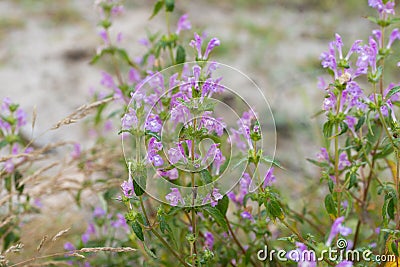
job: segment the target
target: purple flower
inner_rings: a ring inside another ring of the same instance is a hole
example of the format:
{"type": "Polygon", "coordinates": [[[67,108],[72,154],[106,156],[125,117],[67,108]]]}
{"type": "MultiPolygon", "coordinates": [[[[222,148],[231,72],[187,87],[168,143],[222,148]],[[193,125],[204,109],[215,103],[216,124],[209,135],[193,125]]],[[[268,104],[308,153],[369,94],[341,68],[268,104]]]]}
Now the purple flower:
{"type": "Polygon", "coordinates": [[[27,120],[26,122],[27,115],[24,110],[23,110],[20,108],[18,108],[16,112],[17,126],[17,128],[20,128],[24,126],[25,124],[26,126],[27,120]]]}
{"type": "Polygon", "coordinates": [[[131,129],[133,127],[137,127],[138,123],[138,119],[136,113],[136,112],[133,108],[129,108],[128,113],[125,113],[121,120],[122,124],[122,129],[127,130],[131,129]]]}
{"type": "Polygon", "coordinates": [[[80,157],[81,153],[81,145],[79,143],[75,143],[73,149],[73,151],[71,153],[71,157],[74,159],[78,159],[80,157]]]}
{"type": "Polygon", "coordinates": [[[102,85],[110,89],[115,89],[116,87],[116,85],[113,79],[112,75],[104,71],[102,73],[102,78],[100,82],[102,85]]]}
{"type": "Polygon", "coordinates": [[[99,32],[99,35],[103,40],[106,45],[110,44],[109,43],[109,39],[108,34],[106,30],[102,28],[99,32]]]}
{"type": "Polygon", "coordinates": [[[203,58],[202,57],[202,50],[201,52],[202,47],[202,43],[203,41],[201,37],[196,33],[194,33],[194,40],[191,41],[189,45],[196,49],[198,54],[197,57],[199,59],[203,58]]]}
{"type": "Polygon", "coordinates": [[[130,68],[128,75],[128,80],[131,84],[140,82],[141,80],[140,73],[134,68],[130,68]]]}
{"type": "Polygon", "coordinates": [[[167,177],[171,180],[176,180],[179,176],[178,170],[175,168],[172,169],[167,171],[164,171],[160,169],[159,168],[158,173],[160,176],[167,177]]]}
{"type": "Polygon", "coordinates": [[[188,19],[188,14],[184,14],[179,18],[177,26],[176,34],[178,34],[183,30],[187,30],[191,29],[191,24],[189,20],[188,19]]]}
{"type": "Polygon", "coordinates": [[[207,232],[204,233],[204,239],[205,237],[204,245],[207,249],[211,250],[213,249],[214,241],[214,237],[212,233],[207,231],[207,232]]]}
{"type": "Polygon", "coordinates": [[[119,15],[123,13],[124,11],[124,6],[120,5],[114,5],[111,10],[111,14],[114,15],[119,15]]]}
{"type": "Polygon", "coordinates": [[[89,242],[90,236],[86,231],[84,234],[82,234],[81,238],[82,242],[84,245],[87,244],[88,240],[89,242]]]}
{"type": "Polygon", "coordinates": [[[216,38],[212,38],[209,42],[208,44],[205,52],[203,56],[202,53],[202,46],[203,40],[196,32],[194,35],[194,40],[191,41],[189,45],[196,49],[197,51],[197,59],[200,60],[207,60],[211,51],[215,48],[215,47],[220,45],[220,41],[216,38]]]}
{"type": "Polygon", "coordinates": [[[317,154],[317,158],[319,162],[325,162],[323,161],[329,162],[329,155],[326,148],[320,148],[320,153],[317,154]]]}
{"type": "Polygon", "coordinates": [[[205,53],[203,57],[203,59],[208,59],[210,53],[215,47],[220,46],[220,42],[219,39],[215,38],[212,38],[209,42],[206,49],[205,53]]]}
{"type": "Polygon", "coordinates": [[[241,213],[241,217],[244,219],[253,220],[253,218],[251,214],[251,213],[246,210],[241,213]]]}
{"type": "Polygon", "coordinates": [[[332,225],[331,229],[330,234],[326,243],[326,246],[330,246],[334,238],[339,234],[345,236],[349,235],[352,231],[352,229],[347,227],[343,226],[343,224],[345,217],[343,216],[338,218],[337,218],[332,225]]]}
{"type": "Polygon", "coordinates": [[[381,18],[385,18],[386,13],[387,14],[391,14],[394,15],[395,13],[394,7],[395,3],[391,1],[387,1],[387,2],[385,5],[382,0],[368,0],[368,3],[371,7],[376,9],[380,14],[381,18]]]}
{"type": "Polygon", "coordinates": [[[348,159],[347,154],[346,152],[342,152],[339,156],[339,167],[338,165],[339,170],[343,170],[345,167],[350,166],[351,166],[351,164],[349,160],[348,159]]]}
{"type": "Polygon", "coordinates": [[[105,216],[106,215],[106,211],[100,207],[96,207],[93,212],[93,217],[96,218],[100,218],[105,216]]]}
{"type": "Polygon", "coordinates": [[[354,127],[356,123],[357,122],[355,117],[348,115],[347,114],[345,121],[345,122],[351,130],[354,130],[354,127]]]}
{"type": "Polygon", "coordinates": [[[124,215],[120,213],[115,214],[117,215],[117,219],[110,222],[110,225],[114,228],[119,228],[123,227],[123,228],[127,229],[128,226],[125,219],[124,215]]]}
{"type": "Polygon", "coordinates": [[[172,147],[174,148],[170,148],[167,153],[168,153],[168,158],[171,164],[176,164],[180,160],[185,157],[184,156],[182,153],[181,149],[178,147],[172,147]]]}
{"type": "Polygon", "coordinates": [[[273,173],[274,171],[274,167],[270,167],[272,168],[269,168],[266,174],[264,179],[263,188],[268,187],[266,186],[271,186],[276,180],[276,178],[273,173]]]}
{"type": "Polygon", "coordinates": [[[66,242],[64,245],[64,249],[70,251],[72,251],[76,249],[74,245],[70,242],[66,242]]]}
{"type": "Polygon", "coordinates": [[[352,267],[353,265],[353,263],[349,261],[346,260],[341,262],[337,265],[335,266],[337,267],[352,267]]]}
{"type": "Polygon", "coordinates": [[[235,195],[232,191],[227,194],[230,199],[236,203],[241,205],[243,204],[243,200],[245,196],[248,192],[249,186],[251,182],[251,178],[249,174],[245,172],[239,182],[239,184],[240,186],[238,195],[235,195]]]}
{"type": "Polygon", "coordinates": [[[287,255],[288,259],[298,262],[298,267],[315,267],[317,266],[315,254],[307,253],[303,252],[307,250],[307,246],[304,244],[300,242],[296,242],[296,245],[297,249],[295,250],[290,251],[287,255]]]}
{"type": "Polygon", "coordinates": [[[162,127],[162,122],[158,115],[152,114],[150,114],[147,118],[145,123],[145,127],[147,131],[148,130],[152,132],[158,133],[161,131],[162,127]]]}
{"type": "Polygon", "coordinates": [[[122,190],[125,197],[130,198],[132,198],[134,194],[134,190],[133,181],[131,177],[129,177],[128,181],[124,181],[121,185],[122,190]]]}
{"type": "Polygon", "coordinates": [[[214,188],[211,194],[207,194],[205,198],[203,199],[202,203],[203,205],[210,201],[211,206],[214,207],[218,204],[218,200],[222,199],[223,197],[223,195],[219,193],[219,189],[215,188],[214,188]]]}
{"type": "Polygon", "coordinates": [[[171,193],[167,194],[166,197],[165,197],[168,202],[169,200],[170,205],[175,206],[177,206],[179,202],[183,205],[185,204],[185,203],[178,189],[179,188],[171,188],[171,193]]]}

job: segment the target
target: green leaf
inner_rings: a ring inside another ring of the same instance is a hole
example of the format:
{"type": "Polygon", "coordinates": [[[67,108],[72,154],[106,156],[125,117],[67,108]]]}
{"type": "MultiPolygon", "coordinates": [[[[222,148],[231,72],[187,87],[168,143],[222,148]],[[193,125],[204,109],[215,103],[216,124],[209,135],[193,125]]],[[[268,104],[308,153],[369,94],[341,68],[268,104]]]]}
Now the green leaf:
{"type": "Polygon", "coordinates": [[[396,241],[392,241],[394,242],[391,242],[391,247],[392,253],[394,253],[398,258],[399,256],[399,254],[398,245],[396,241]]]}
{"type": "Polygon", "coordinates": [[[283,169],[285,168],[278,162],[280,161],[277,161],[266,156],[262,156],[261,159],[262,162],[275,165],[275,166],[280,168],[283,169]]]}
{"type": "Polygon", "coordinates": [[[332,135],[333,125],[330,121],[327,121],[323,126],[323,133],[326,138],[328,138],[332,135]]]}
{"type": "Polygon", "coordinates": [[[201,180],[203,181],[204,185],[211,183],[213,181],[212,178],[211,174],[210,173],[207,169],[203,169],[200,173],[201,180]]]}
{"type": "Polygon", "coordinates": [[[399,91],[400,93],[400,86],[396,86],[394,87],[387,93],[386,98],[387,100],[391,98],[393,95],[398,93],[399,91]]]}
{"type": "Polygon", "coordinates": [[[350,181],[349,182],[348,189],[352,188],[355,184],[356,186],[357,180],[357,178],[356,173],[352,173],[348,176],[351,176],[349,177],[350,181]]]}
{"type": "Polygon", "coordinates": [[[135,174],[135,176],[133,180],[134,191],[136,195],[136,196],[140,196],[144,194],[146,187],[146,176],[142,173],[138,173],[140,174],[135,174]]]}
{"type": "Polygon", "coordinates": [[[394,218],[395,207],[394,198],[390,198],[390,200],[388,202],[387,209],[387,213],[389,217],[389,218],[393,220],[394,218]]]}
{"type": "Polygon", "coordinates": [[[118,49],[115,51],[117,51],[121,58],[125,61],[126,61],[127,64],[131,66],[134,66],[134,62],[133,64],[127,52],[125,51],[127,50],[122,49],[118,49]]]}
{"type": "Polygon", "coordinates": [[[144,237],[142,228],[138,221],[136,219],[132,224],[132,226],[131,224],[132,229],[137,237],[142,241],[144,241],[144,237]]]}
{"type": "Polygon", "coordinates": [[[283,220],[285,216],[284,215],[281,207],[279,203],[275,199],[271,199],[270,201],[266,203],[266,207],[269,214],[271,218],[271,219],[275,220],[277,218],[281,220],[283,220]]]}
{"type": "Polygon", "coordinates": [[[175,4],[175,0],[165,0],[166,11],[168,12],[172,12],[174,9],[175,4]]]}
{"type": "Polygon", "coordinates": [[[7,145],[8,145],[8,141],[4,139],[5,140],[0,141],[0,149],[1,149],[7,145]]]}
{"type": "Polygon", "coordinates": [[[306,160],[319,167],[329,167],[329,164],[326,162],[320,162],[316,160],[307,158],[306,160]]]}
{"type": "Polygon", "coordinates": [[[172,231],[169,225],[166,221],[164,216],[160,215],[158,218],[160,223],[160,229],[162,233],[169,232],[171,233],[172,231]]]}
{"type": "Polygon", "coordinates": [[[218,204],[216,206],[220,211],[223,215],[226,215],[227,209],[228,211],[229,201],[229,197],[228,199],[227,195],[224,195],[222,199],[218,201],[218,204]]]}
{"type": "Polygon", "coordinates": [[[150,18],[148,19],[152,19],[155,15],[156,16],[163,6],[164,5],[164,1],[163,0],[159,0],[154,6],[153,12],[150,18]]]}
{"type": "Polygon", "coordinates": [[[202,207],[202,209],[208,213],[225,231],[228,231],[228,226],[224,216],[217,207],[213,207],[209,205],[207,205],[202,207]]]}
{"type": "Polygon", "coordinates": [[[356,126],[355,127],[355,131],[357,131],[361,128],[365,121],[365,116],[361,116],[363,117],[360,117],[358,121],[356,126]]]}
{"type": "Polygon", "coordinates": [[[149,249],[145,243],[143,243],[143,246],[145,250],[148,255],[155,259],[157,259],[157,257],[154,252],[150,249],[149,249]]]}
{"type": "Polygon", "coordinates": [[[332,194],[328,194],[325,198],[325,207],[327,212],[331,215],[336,216],[337,212],[334,199],[333,198],[332,194]]]}
{"type": "Polygon", "coordinates": [[[180,45],[177,47],[176,54],[176,64],[181,64],[185,62],[186,58],[186,53],[184,48],[180,45]]]}

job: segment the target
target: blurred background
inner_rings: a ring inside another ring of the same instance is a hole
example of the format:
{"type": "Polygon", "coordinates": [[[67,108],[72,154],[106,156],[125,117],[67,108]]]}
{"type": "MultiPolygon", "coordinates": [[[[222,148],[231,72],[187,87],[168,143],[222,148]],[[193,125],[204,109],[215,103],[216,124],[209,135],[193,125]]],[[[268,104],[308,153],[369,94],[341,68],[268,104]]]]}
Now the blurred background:
{"type": "MultiPolygon", "coordinates": [[[[218,37],[222,43],[213,53],[213,59],[236,68],[248,75],[263,90],[274,114],[277,131],[277,147],[275,156],[285,168],[276,172],[278,186],[286,199],[300,208],[306,205],[311,209],[313,205],[321,206],[322,200],[312,204],[312,199],[322,199],[318,196],[325,187],[319,187],[319,172],[305,158],[314,158],[321,145],[320,122],[323,118],[314,116],[321,108],[324,92],[317,88],[318,77],[325,74],[319,62],[319,55],[328,49],[328,42],[334,39],[334,33],[340,33],[347,48],[357,39],[366,39],[374,26],[365,17],[375,15],[367,0],[225,0],[177,1],[173,21],[177,21],[179,15],[188,14],[194,31],[207,33],[208,37],[218,37]]],[[[9,97],[31,114],[36,106],[37,119],[33,134],[28,126],[26,136],[34,135],[38,146],[51,142],[66,140],[89,144],[91,140],[87,129],[80,123],[64,127],[58,131],[42,133],[80,106],[90,101],[90,92],[101,89],[101,65],[91,66],[89,62],[101,41],[96,24],[99,18],[92,0],[0,0],[0,98],[9,97]]],[[[149,32],[166,31],[162,16],[149,20],[155,0],[127,0],[125,14],[116,19],[112,34],[122,33],[121,46],[125,47],[132,58],[141,56],[147,49],[138,42],[149,32]]],[[[192,38],[192,33],[186,32],[187,44],[192,38]]]]}

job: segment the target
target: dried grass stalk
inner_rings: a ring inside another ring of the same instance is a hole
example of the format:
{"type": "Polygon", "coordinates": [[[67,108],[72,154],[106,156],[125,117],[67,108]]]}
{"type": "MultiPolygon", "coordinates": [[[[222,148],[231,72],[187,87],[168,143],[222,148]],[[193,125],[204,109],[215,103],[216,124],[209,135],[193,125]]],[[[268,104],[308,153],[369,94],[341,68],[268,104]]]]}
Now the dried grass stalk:
{"type": "Polygon", "coordinates": [[[21,186],[27,183],[27,182],[35,179],[44,172],[48,170],[57,165],[59,165],[59,163],[55,162],[38,170],[36,172],[22,180],[19,184],[19,186],[21,186]]]}
{"type": "Polygon", "coordinates": [[[44,235],[40,243],[37,248],[37,250],[39,253],[42,248],[45,242],[47,241],[48,237],[46,234],[45,237],[44,235]]]}
{"type": "Polygon", "coordinates": [[[91,248],[83,248],[79,250],[75,250],[78,252],[82,252],[85,253],[90,252],[94,252],[94,253],[103,251],[108,252],[119,252],[117,253],[124,252],[131,252],[136,251],[136,249],[129,247],[116,247],[118,248],[110,247],[95,247],[91,248]]]}
{"type": "Polygon", "coordinates": [[[64,125],[72,124],[85,117],[89,114],[96,108],[101,105],[111,101],[115,99],[114,97],[110,97],[99,101],[94,102],[90,104],[85,104],[80,107],[72,113],[60,121],[51,128],[51,130],[57,129],[64,125]]]}
{"type": "Polygon", "coordinates": [[[70,227],[64,230],[62,230],[55,235],[52,239],[53,243],[55,241],[60,237],[66,233],[72,228],[70,227]]]}

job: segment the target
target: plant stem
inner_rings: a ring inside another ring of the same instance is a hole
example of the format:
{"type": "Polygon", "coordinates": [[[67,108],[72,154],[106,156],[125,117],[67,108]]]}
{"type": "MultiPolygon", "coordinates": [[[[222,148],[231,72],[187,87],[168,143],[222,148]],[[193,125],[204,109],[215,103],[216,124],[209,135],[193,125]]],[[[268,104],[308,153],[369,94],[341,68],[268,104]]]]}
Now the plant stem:
{"type": "MultiPolygon", "coordinates": [[[[195,182],[195,174],[192,170],[191,175],[192,196],[191,222],[192,224],[192,232],[194,236],[193,249],[193,251],[191,248],[191,257],[193,260],[193,266],[197,265],[196,264],[197,254],[197,247],[196,243],[197,238],[196,215],[195,209],[194,209],[197,192],[197,190],[195,182]]],[[[191,144],[191,155],[192,167],[194,166],[195,156],[195,140],[193,137],[191,144]]],[[[193,129],[196,130],[197,120],[198,119],[194,118],[193,123],[193,129]]]]}
{"type": "Polygon", "coordinates": [[[188,267],[191,266],[187,264],[180,256],[169,244],[154,228],[150,226],[149,217],[148,217],[143,201],[142,196],[139,197],[141,208],[145,217],[147,223],[150,227],[149,229],[163,244],[183,265],[188,267]]]}
{"type": "MultiPolygon", "coordinates": [[[[243,254],[244,256],[246,253],[246,251],[237,238],[233,230],[232,229],[231,225],[226,215],[225,216],[225,221],[226,221],[228,226],[229,232],[231,235],[235,243],[236,243],[243,254]]],[[[261,266],[255,262],[250,256],[250,259],[249,259],[253,266],[261,266]]]]}
{"type": "MultiPolygon", "coordinates": [[[[339,218],[341,213],[341,188],[339,176],[339,142],[338,138],[339,130],[339,126],[337,122],[335,125],[334,142],[334,146],[335,160],[334,169],[336,185],[335,184],[337,196],[337,218],[339,218]]],[[[336,116],[338,116],[340,109],[340,105],[342,93],[340,90],[338,97],[336,112],[336,116]]]]}

